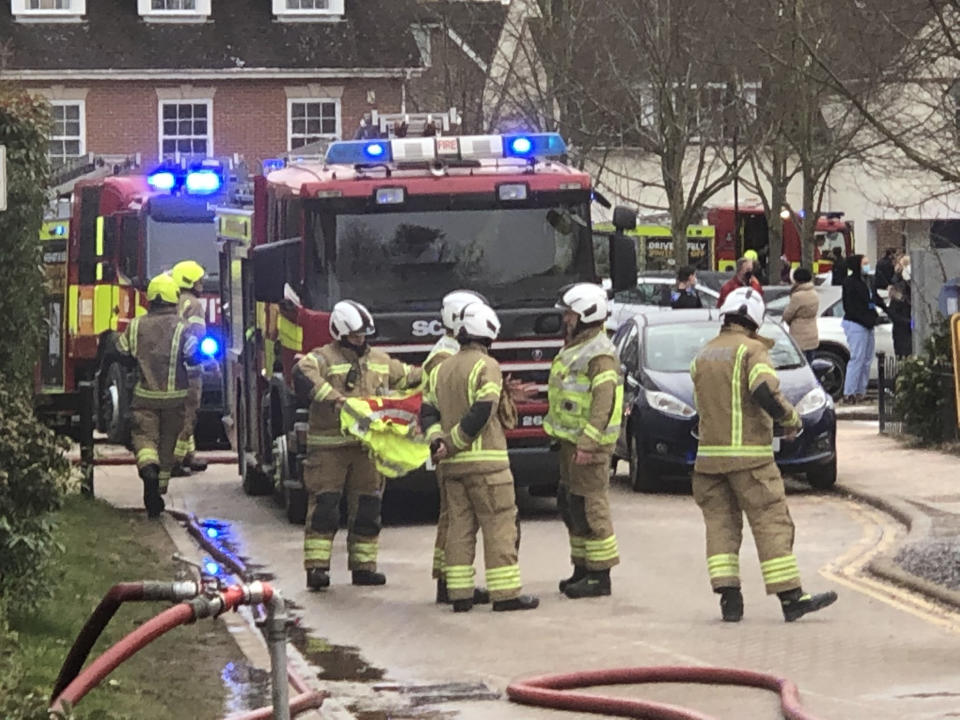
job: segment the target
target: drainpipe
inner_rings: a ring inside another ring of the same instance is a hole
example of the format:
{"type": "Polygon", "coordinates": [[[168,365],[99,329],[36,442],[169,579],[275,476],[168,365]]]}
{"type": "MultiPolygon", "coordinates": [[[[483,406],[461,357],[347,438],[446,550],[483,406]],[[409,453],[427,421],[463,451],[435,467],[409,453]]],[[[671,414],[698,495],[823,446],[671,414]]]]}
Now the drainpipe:
{"type": "Polygon", "coordinates": [[[271,667],[272,699],[275,720],[290,720],[289,682],[288,678],[286,648],[288,617],[286,610],[286,604],[278,591],[274,591],[267,604],[266,638],[270,655],[271,667]]]}

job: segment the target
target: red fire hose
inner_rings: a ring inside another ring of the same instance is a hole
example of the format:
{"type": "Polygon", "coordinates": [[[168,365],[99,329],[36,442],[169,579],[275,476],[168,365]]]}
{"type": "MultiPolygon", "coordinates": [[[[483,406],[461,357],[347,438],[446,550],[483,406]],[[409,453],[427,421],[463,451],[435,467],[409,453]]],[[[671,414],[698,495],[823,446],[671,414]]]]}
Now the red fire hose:
{"type": "Polygon", "coordinates": [[[786,720],[818,720],[801,707],[797,686],[789,680],[763,673],[736,669],[707,667],[675,667],[664,666],[614,669],[547,675],[516,682],[507,687],[508,698],[517,703],[557,709],[656,720],[716,720],[712,716],[673,705],[580,692],[569,692],[573,689],[598,686],[655,683],[685,683],[729,685],[766,689],[780,694],[782,712],[786,720]]]}

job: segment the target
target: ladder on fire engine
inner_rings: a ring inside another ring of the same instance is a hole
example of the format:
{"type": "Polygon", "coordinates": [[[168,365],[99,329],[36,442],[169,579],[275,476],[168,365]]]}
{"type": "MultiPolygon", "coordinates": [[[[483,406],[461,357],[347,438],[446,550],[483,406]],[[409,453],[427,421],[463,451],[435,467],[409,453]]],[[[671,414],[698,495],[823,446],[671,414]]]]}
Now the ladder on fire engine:
{"type": "Polygon", "coordinates": [[[455,107],[444,112],[406,113],[380,113],[375,110],[370,113],[370,122],[365,118],[361,120],[355,139],[365,139],[407,137],[422,137],[450,133],[452,127],[462,126],[462,118],[455,107]]]}

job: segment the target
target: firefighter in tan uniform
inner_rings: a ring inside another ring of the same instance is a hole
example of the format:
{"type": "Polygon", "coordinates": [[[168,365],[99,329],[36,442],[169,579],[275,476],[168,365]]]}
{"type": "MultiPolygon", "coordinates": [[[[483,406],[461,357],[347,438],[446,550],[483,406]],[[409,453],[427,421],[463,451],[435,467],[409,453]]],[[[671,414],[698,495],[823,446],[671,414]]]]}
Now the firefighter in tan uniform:
{"type": "Polygon", "coordinates": [[[565,345],[552,363],[548,389],[549,410],[543,424],[545,432],[559,442],[560,481],[558,491],[558,505],[569,534],[573,575],[559,583],[560,590],[570,599],[611,595],[610,569],[619,563],[618,546],[612,522],[608,495],[610,466],[614,446],[619,434],[623,391],[617,352],[603,329],[608,314],[606,293],[599,285],[579,283],[564,289],[557,304],[564,312],[565,345]]]}
{"type": "Polygon", "coordinates": [[[699,423],[699,446],[693,476],[693,495],[705,519],[707,565],[712,587],[719,594],[723,621],[736,622],[742,618],[743,606],[739,573],[739,552],[742,536],[743,513],[747,514],[757,547],[767,594],[778,594],[786,622],[831,605],[838,597],[833,591],[812,596],[803,593],[797,559],[793,553],[794,525],[788,511],[783,481],[774,459],[773,440],[774,421],[780,424],[790,440],[803,425],[794,407],[779,393],[779,380],[767,353],[774,343],[757,334],[766,310],[761,296],[753,288],[740,288],[730,293],[720,310],[723,325],[719,335],[704,346],[691,365],[699,423]]]}
{"type": "Polygon", "coordinates": [[[386,577],[377,571],[378,539],[381,527],[381,506],[383,479],[358,439],[341,433],[340,410],[346,398],[384,395],[390,390],[414,389],[421,381],[421,369],[409,367],[367,344],[367,337],[375,332],[372,316],[367,309],[355,301],[345,300],[335,304],[330,317],[330,331],[334,341],[305,355],[293,369],[294,386],[301,400],[310,402],[308,456],[304,464],[304,483],[309,496],[304,546],[304,564],[309,588],[316,590],[328,587],[332,544],[339,525],[340,496],[346,491],[348,507],[348,562],[353,585],[384,585],[386,577]]]}
{"type": "MultiPolygon", "coordinates": [[[[202,342],[206,334],[205,316],[204,307],[199,297],[205,275],[205,269],[195,261],[190,260],[180,262],[172,268],[171,274],[180,289],[179,312],[181,320],[186,324],[188,333],[195,337],[198,343],[202,342]]],[[[203,375],[199,370],[190,375],[188,393],[184,410],[184,424],[176,444],[173,477],[183,476],[206,470],[207,463],[195,457],[195,441],[194,434],[197,414],[201,401],[203,385],[203,375]]]]}
{"type": "Polygon", "coordinates": [[[458,339],[461,344],[459,352],[435,368],[430,375],[421,412],[421,425],[426,429],[434,459],[440,463],[447,497],[448,528],[444,551],[446,588],[455,612],[470,611],[474,604],[474,562],[478,529],[482,531],[487,585],[494,611],[532,610],[540,604],[536,597],[521,594],[522,589],[517,548],[517,510],[505,436],[498,411],[504,379],[498,364],[488,353],[488,348],[499,334],[500,324],[495,312],[484,304],[477,302],[465,306],[460,313],[458,339]]]}
{"type": "Polygon", "coordinates": [[[174,447],[183,424],[184,406],[188,391],[188,372],[194,372],[198,348],[197,339],[188,332],[178,315],[179,290],[175,281],[166,273],[155,278],[148,284],[147,295],[150,306],[147,315],[133,319],[119,339],[117,346],[120,353],[139,368],[139,379],[134,389],[131,406],[133,418],[132,441],[139,473],[144,485],[144,504],[150,517],[158,517],[165,507],[161,494],[166,493],[174,462],[174,447]]]}

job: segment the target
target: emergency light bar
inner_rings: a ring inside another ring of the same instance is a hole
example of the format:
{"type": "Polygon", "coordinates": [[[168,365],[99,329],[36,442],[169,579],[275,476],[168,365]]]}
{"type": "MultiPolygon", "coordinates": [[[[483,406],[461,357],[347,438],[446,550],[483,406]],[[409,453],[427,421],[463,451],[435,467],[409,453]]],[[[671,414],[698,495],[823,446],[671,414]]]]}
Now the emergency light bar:
{"type": "Polygon", "coordinates": [[[438,160],[470,160],[516,158],[528,160],[566,155],[567,145],[558,133],[535,133],[517,135],[456,136],[420,138],[405,138],[334,142],[329,146],[326,156],[326,164],[349,165],[364,165],[403,162],[432,162],[438,160]]]}
{"type": "Polygon", "coordinates": [[[219,163],[206,161],[192,165],[188,170],[177,166],[163,166],[153,171],[147,178],[147,182],[154,190],[173,194],[179,191],[189,195],[212,195],[220,192],[224,186],[223,169],[219,163]]]}

